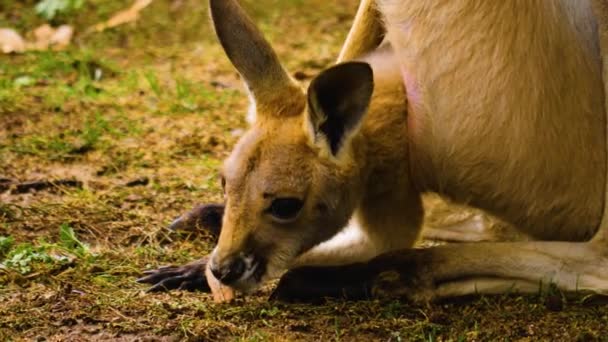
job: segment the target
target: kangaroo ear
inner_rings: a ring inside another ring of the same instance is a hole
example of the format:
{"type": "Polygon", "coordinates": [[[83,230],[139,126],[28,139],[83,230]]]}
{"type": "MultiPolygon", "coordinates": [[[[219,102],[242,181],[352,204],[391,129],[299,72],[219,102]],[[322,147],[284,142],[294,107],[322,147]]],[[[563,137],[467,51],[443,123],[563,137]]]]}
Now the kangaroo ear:
{"type": "Polygon", "coordinates": [[[210,10],[215,30],[222,46],[232,63],[244,79],[251,93],[256,104],[263,105],[267,104],[271,106],[278,101],[288,99],[294,96],[302,97],[302,92],[282,67],[275,52],[249,17],[235,0],[209,0],[210,10]]]}
{"type": "Polygon", "coordinates": [[[357,129],[368,108],[373,90],[373,72],[369,64],[361,62],[348,62],[331,67],[320,74],[311,82],[308,91],[308,101],[309,107],[308,111],[309,119],[316,141],[321,135],[325,138],[334,156],[338,153],[344,143],[357,129]]]}

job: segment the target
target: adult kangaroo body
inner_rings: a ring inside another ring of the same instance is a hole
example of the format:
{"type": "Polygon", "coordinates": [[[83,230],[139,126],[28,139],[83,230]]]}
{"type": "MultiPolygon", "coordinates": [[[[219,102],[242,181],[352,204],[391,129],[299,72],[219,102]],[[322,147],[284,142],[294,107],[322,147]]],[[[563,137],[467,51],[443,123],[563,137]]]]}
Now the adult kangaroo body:
{"type": "Polygon", "coordinates": [[[408,124],[412,177],[418,189],[435,191],[493,213],[539,239],[558,240],[587,240],[595,234],[602,215],[606,166],[604,98],[598,37],[590,1],[568,0],[479,2],[475,1],[401,1],[381,0],[378,7],[384,15],[388,38],[398,56],[409,99],[408,124]]]}
{"type": "Polygon", "coordinates": [[[540,283],[553,283],[565,290],[588,290],[608,294],[608,223],[602,222],[606,189],[606,114],[600,43],[604,40],[605,1],[566,0],[510,1],[363,0],[341,57],[343,61],[367,52],[360,62],[345,62],[323,72],[312,82],[306,95],[284,72],[273,51],[235,1],[210,1],[216,31],[226,52],[247,83],[256,103],[257,119],[225,164],[226,204],[219,241],[210,261],[211,272],[224,283],[247,292],[292,267],[282,278],[274,297],[307,299],[323,295],[393,295],[424,299],[480,292],[537,291],[540,283]],[[528,242],[462,244],[408,251],[420,230],[422,210],[419,196],[429,190],[488,211],[540,241],[528,242]],[[377,47],[384,33],[394,53],[377,47]]]}

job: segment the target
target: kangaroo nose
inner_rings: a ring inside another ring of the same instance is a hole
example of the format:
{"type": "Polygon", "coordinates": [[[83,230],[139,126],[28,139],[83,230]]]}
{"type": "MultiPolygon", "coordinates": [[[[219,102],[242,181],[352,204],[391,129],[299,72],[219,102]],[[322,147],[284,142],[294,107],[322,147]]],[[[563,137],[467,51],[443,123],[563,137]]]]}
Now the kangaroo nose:
{"type": "Polygon", "coordinates": [[[245,264],[244,260],[240,257],[236,257],[226,262],[222,263],[213,263],[211,266],[211,272],[218,280],[227,285],[229,285],[240,278],[243,274],[245,270],[245,264]]]}

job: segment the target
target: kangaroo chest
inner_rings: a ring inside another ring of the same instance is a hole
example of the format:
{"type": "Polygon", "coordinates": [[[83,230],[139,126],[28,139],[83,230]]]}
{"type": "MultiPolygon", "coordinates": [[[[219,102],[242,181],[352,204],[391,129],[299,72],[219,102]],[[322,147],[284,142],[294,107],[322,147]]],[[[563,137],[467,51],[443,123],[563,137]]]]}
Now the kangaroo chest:
{"type": "Polygon", "coordinates": [[[601,217],[606,160],[604,98],[596,31],[588,1],[525,1],[481,2],[472,0],[440,1],[406,1],[380,0],[380,8],[385,17],[388,37],[399,59],[411,109],[408,120],[411,149],[410,157],[415,178],[422,188],[440,193],[489,211],[540,238],[548,237],[581,240],[593,235],[601,217]]]}

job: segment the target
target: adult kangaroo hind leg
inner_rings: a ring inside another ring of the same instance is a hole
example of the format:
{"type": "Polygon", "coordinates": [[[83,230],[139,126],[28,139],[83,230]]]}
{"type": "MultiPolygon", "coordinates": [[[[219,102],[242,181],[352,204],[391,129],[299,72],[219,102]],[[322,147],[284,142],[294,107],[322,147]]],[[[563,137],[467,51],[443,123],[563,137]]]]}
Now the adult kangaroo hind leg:
{"type": "Polygon", "coordinates": [[[368,297],[387,297],[408,298],[416,301],[482,293],[493,294],[511,291],[522,292],[534,292],[539,290],[539,286],[554,284],[564,291],[587,291],[608,296],[608,257],[592,243],[553,242],[524,242],[520,243],[482,243],[449,245],[433,248],[386,253],[368,262],[340,267],[324,268],[307,267],[293,270],[284,275],[273,295],[274,299],[289,301],[307,301],[326,296],[335,296],[356,299],[368,297]]]}
{"type": "MultiPolygon", "coordinates": [[[[514,288],[524,292],[537,291],[539,284],[554,283],[564,291],[588,291],[605,295],[608,294],[608,213],[606,202],[608,195],[608,169],[605,165],[608,148],[606,130],[604,129],[604,141],[598,141],[602,145],[576,146],[580,149],[599,149],[598,155],[603,155],[604,165],[594,176],[603,181],[605,189],[602,197],[604,209],[602,214],[602,219],[594,236],[589,242],[554,242],[486,243],[464,246],[449,246],[411,253],[410,259],[406,258],[402,261],[407,265],[417,265],[417,280],[430,286],[428,291],[419,292],[418,296],[430,298],[469,294],[478,292],[485,293],[500,293],[514,288]]],[[[578,49],[593,53],[595,49],[588,47],[598,44],[591,39],[599,37],[600,55],[603,67],[604,100],[608,99],[607,95],[608,37],[608,3],[604,0],[590,1],[569,1],[537,3],[555,13],[542,20],[548,25],[555,25],[551,20],[562,15],[571,19],[570,23],[562,22],[559,28],[565,36],[568,29],[575,30],[577,39],[568,41],[573,49],[568,54],[576,55],[578,49]],[[598,36],[593,33],[594,25],[588,23],[597,22],[598,36]],[[593,16],[589,16],[589,7],[593,8],[593,16]]],[[[559,240],[568,239],[555,227],[546,227],[545,230],[550,232],[544,239],[559,240]]],[[[608,123],[605,106],[596,108],[597,122],[608,123]]],[[[561,83],[572,91],[577,91],[577,81],[564,78],[561,83]]],[[[569,229],[576,230],[575,224],[585,225],[573,220],[569,229]]],[[[586,65],[579,60],[577,65],[583,70],[586,65]]],[[[548,92],[545,102],[549,104],[552,97],[548,92]]],[[[384,287],[381,282],[376,281],[379,290],[384,287]]],[[[412,291],[411,296],[416,297],[416,291],[412,291]]],[[[559,168],[557,164],[549,167],[559,168]]],[[[567,39],[562,36],[556,39],[567,39]]],[[[381,259],[375,262],[382,264],[381,259]]]]}

